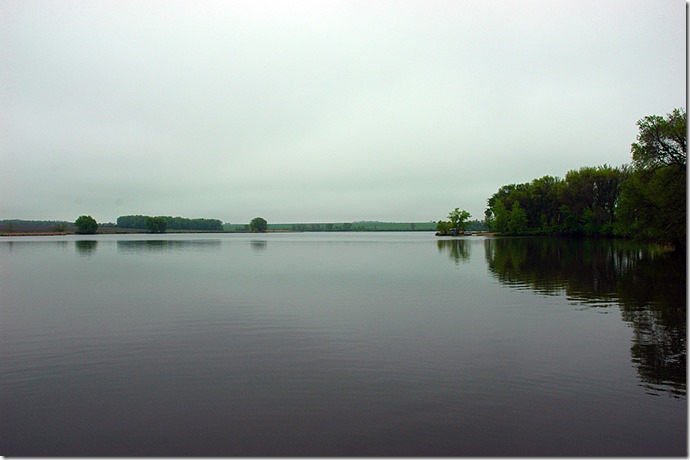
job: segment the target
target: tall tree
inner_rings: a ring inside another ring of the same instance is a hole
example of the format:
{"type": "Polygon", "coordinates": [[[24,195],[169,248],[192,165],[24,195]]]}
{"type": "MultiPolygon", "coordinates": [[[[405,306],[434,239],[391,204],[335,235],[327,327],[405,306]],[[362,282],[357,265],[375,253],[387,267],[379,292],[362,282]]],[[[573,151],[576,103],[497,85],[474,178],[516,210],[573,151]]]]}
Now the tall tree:
{"type": "Polygon", "coordinates": [[[512,209],[509,216],[507,225],[509,233],[517,234],[521,233],[527,230],[528,219],[525,210],[521,207],[519,202],[515,201],[513,204],[512,209]]]}
{"type": "Polygon", "coordinates": [[[639,168],[648,169],[655,169],[659,167],[675,165],[685,168],[686,164],[687,150],[686,113],[684,109],[678,107],[664,118],[657,115],[647,116],[636,122],[639,129],[636,143],[633,143],[631,149],[634,165],[639,168]]]}
{"type": "Polygon", "coordinates": [[[267,222],[264,218],[260,217],[256,217],[250,221],[249,227],[250,231],[255,232],[265,232],[267,229],[267,222]]]}
{"type": "Polygon", "coordinates": [[[638,122],[639,132],[636,143],[631,144],[633,167],[622,187],[617,216],[618,220],[616,227],[620,235],[649,239],[664,243],[670,243],[680,249],[685,249],[687,232],[686,211],[687,178],[686,161],[687,156],[686,133],[686,112],[682,109],[675,109],[664,118],[659,116],[648,116],[638,122]]]}
{"type": "Polygon", "coordinates": [[[457,233],[461,233],[465,231],[465,222],[472,216],[469,212],[465,210],[459,210],[459,208],[455,208],[454,210],[449,213],[448,217],[451,221],[452,227],[457,233]]]}
{"type": "Polygon", "coordinates": [[[77,227],[77,233],[82,234],[95,234],[98,228],[98,225],[95,219],[90,216],[86,215],[82,215],[74,222],[77,227]]]}

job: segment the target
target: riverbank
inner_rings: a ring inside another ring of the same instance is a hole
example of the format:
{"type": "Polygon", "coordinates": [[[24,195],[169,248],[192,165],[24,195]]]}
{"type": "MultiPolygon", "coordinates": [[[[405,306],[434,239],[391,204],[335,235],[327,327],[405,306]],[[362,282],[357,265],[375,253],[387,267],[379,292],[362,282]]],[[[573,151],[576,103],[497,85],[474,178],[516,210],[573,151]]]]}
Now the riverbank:
{"type": "Polygon", "coordinates": [[[498,233],[496,232],[479,232],[465,233],[453,235],[451,234],[441,234],[437,232],[434,236],[445,237],[455,237],[476,236],[494,236],[498,233]]]}

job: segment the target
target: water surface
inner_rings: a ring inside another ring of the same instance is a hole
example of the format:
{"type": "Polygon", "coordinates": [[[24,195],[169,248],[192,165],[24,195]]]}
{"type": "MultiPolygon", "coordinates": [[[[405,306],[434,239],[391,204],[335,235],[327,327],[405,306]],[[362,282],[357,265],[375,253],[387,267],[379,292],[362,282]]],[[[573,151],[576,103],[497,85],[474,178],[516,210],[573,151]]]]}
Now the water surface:
{"type": "Polygon", "coordinates": [[[607,241],[472,237],[440,240],[429,233],[308,233],[302,234],[114,235],[1,239],[0,253],[0,455],[157,455],[232,456],[239,455],[548,456],[565,455],[684,456],[687,452],[685,262],[647,246],[607,241]]]}

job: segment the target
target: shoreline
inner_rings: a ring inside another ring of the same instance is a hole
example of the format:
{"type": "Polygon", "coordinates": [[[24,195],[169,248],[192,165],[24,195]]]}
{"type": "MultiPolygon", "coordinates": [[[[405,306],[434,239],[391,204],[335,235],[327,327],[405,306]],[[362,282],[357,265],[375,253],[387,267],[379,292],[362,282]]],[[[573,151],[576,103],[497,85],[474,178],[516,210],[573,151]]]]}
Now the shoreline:
{"type": "MultiPolygon", "coordinates": [[[[5,237],[19,237],[42,236],[59,236],[80,235],[84,236],[103,235],[128,234],[154,235],[179,234],[254,234],[258,235],[262,234],[279,233],[345,233],[342,231],[305,231],[283,230],[270,230],[263,232],[237,231],[169,231],[162,233],[152,233],[147,231],[135,230],[130,231],[119,229],[121,230],[100,232],[92,234],[80,234],[76,232],[11,232],[13,233],[5,232],[0,233],[0,238],[5,237]]],[[[371,233],[392,232],[396,233],[407,232],[415,232],[412,230],[358,230],[350,233],[371,233]]],[[[456,237],[471,236],[494,236],[496,232],[479,232],[471,235],[435,235],[438,236],[456,237]]]]}
{"type": "MultiPolygon", "coordinates": [[[[74,231],[56,232],[58,231],[50,232],[6,232],[0,233],[0,237],[27,236],[57,236],[80,235],[86,236],[97,235],[133,234],[148,234],[152,235],[157,233],[140,230],[133,230],[131,231],[120,229],[113,231],[101,231],[91,234],[80,234],[74,231]]],[[[166,234],[186,234],[209,233],[232,233],[230,232],[195,231],[169,231],[164,233],[158,233],[159,235],[166,234]]]]}

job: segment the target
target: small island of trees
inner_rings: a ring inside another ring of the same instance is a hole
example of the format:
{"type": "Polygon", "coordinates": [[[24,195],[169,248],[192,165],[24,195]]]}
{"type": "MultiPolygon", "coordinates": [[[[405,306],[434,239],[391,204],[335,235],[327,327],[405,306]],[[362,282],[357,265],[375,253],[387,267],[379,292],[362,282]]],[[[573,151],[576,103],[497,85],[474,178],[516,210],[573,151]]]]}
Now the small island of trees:
{"type": "Polygon", "coordinates": [[[448,214],[449,221],[439,221],[437,225],[437,236],[444,236],[448,235],[455,236],[464,234],[466,229],[466,223],[471,216],[469,212],[465,210],[460,210],[456,208],[448,214]]]}

